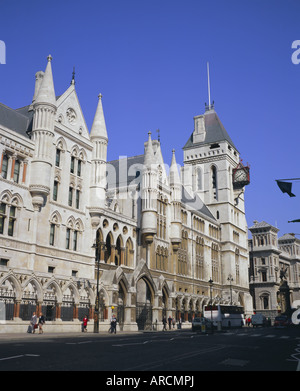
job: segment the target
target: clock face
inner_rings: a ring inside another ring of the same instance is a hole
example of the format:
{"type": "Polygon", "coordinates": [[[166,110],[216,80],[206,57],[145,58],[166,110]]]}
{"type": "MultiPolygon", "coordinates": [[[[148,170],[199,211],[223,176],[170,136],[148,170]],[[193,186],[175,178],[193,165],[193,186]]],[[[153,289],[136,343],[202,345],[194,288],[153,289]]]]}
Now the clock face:
{"type": "Polygon", "coordinates": [[[247,174],[245,170],[243,169],[239,169],[238,171],[237,169],[234,175],[234,181],[241,182],[247,181],[247,174]]]}
{"type": "Polygon", "coordinates": [[[233,171],[233,184],[234,188],[241,188],[250,183],[249,178],[249,169],[244,167],[242,168],[238,168],[233,171]]]}

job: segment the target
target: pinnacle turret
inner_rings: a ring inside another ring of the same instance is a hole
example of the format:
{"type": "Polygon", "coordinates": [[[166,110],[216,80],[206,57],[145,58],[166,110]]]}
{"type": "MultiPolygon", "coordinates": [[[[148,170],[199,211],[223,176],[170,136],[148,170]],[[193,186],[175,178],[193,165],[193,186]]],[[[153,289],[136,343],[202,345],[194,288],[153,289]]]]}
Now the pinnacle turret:
{"type": "Polygon", "coordinates": [[[173,148],[172,153],[172,158],[169,175],[169,181],[170,185],[180,185],[181,183],[180,177],[179,175],[178,168],[175,155],[175,151],[173,148]]]}
{"type": "Polygon", "coordinates": [[[90,135],[91,138],[98,137],[108,140],[108,139],[105,120],[103,111],[102,100],[102,94],[98,94],[98,104],[95,115],[91,130],[90,135]]]}
{"type": "Polygon", "coordinates": [[[38,90],[37,95],[35,98],[34,105],[41,104],[50,104],[54,106],[56,106],[56,99],[53,80],[52,69],[51,64],[52,58],[50,54],[47,58],[48,60],[47,66],[40,86],[38,90]]]}
{"type": "Polygon", "coordinates": [[[149,130],[148,135],[148,141],[145,153],[144,161],[144,165],[147,167],[150,167],[154,162],[154,152],[151,137],[151,133],[149,130]]]}

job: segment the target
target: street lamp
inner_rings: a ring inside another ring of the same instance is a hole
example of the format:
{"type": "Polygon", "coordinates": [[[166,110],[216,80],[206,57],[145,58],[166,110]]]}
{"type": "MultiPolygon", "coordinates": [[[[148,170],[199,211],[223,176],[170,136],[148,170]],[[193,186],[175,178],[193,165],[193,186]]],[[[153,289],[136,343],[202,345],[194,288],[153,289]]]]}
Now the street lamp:
{"type": "Polygon", "coordinates": [[[210,287],[210,301],[211,317],[212,327],[211,329],[213,334],[213,325],[212,310],[212,295],[213,281],[211,277],[209,281],[208,280],[210,287]]]}
{"type": "Polygon", "coordinates": [[[230,303],[232,306],[232,287],[231,283],[233,282],[233,278],[231,274],[230,273],[227,279],[228,282],[229,280],[230,288],[230,303]]]}
{"type": "Polygon", "coordinates": [[[93,244],[92,248],[96,249],[95,250],[95,262],[97,266],[97,285],[95,306],[94,315],[94,333],[99,333],[99,271],[100,257],[99,244],[96,238],[96,242],[93,244]]]}

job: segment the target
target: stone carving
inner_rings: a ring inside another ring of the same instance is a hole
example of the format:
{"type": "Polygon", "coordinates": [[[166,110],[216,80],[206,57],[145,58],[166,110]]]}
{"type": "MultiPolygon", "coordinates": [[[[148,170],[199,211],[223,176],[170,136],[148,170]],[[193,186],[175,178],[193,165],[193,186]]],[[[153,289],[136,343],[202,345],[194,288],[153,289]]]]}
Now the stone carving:
{"type": "Polygon", "coordinates": [[[74,123],[75,125],[76,121],[77,116],[75,110],[71,108],[68,108],[66,112],[67,120],[68,118],[69,123],[73,125],[74,123]]]}

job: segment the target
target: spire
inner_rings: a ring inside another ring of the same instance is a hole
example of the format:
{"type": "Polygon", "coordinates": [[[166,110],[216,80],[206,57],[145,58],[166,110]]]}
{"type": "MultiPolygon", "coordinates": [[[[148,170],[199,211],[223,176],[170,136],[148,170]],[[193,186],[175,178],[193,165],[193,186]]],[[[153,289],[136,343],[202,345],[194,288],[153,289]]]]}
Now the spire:
{"type": "Polygon", "coordinates": [[[102,104],[102,94],[98,94],[98,104],[95,115],[90,134],[90,137],[100,137],[105,139],[108,140],[107,132],[106,127],[105,121],[102,104]]]}
{"type": "Polygon", "coordinates": [[[179,184],[181,184],[181,182],[178,170],[175,154],[175,150],[173,148],[172,153],[172,159],[170,168],[169,177],[170,185],[179,184]]]}
{"type": "Polygon", "coordinates": [[[37,94],[34,104],[43,103],[48,104],[46,103],[51,104],[56,107],[56,100],[52,73],[51,62],[52,58],[50,54],[47,58],[48,60],[47,66],[44,74],[43,79],[37,94]]]}
{"type": "Polygon", "coordinates": [[[148,135],[148,141],[145,153],[144,160],[144,165],[148,167],[149,166],[154,163],[154,154],[151,137],[151,133],[149,130],[148,135]]]}
{"type": "Polygon", "coordinates": [[[210,81],[209,66],[209,62],[207,62],[207,70],[208,86],[208,99],[209,101],[208,106],[205,102],[205,111],[213,110],[214,108],[214,100],[212,104],[211,103],[211,96],[210,81]]]}
{"type": "Polygon", "coordinates": [[[75,85],[75,67],[73,67],[72,78],[71,83],[69,84],[74,85],[75,85]]]}

